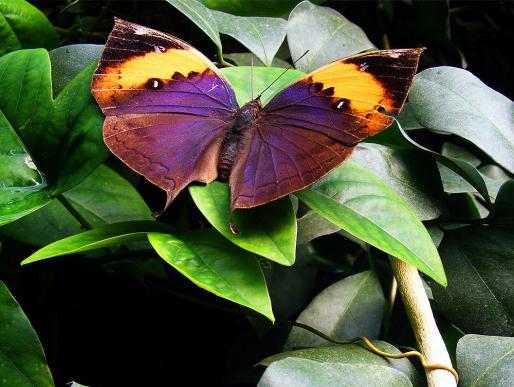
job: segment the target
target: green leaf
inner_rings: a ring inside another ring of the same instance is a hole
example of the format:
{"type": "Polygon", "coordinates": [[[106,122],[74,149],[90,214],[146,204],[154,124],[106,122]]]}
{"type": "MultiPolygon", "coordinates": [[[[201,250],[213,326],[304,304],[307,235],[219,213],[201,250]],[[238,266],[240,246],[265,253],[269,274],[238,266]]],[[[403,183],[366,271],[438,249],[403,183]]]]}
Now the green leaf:
{"type": "Polygon", "coordinates": [[[514,225],[514,204],[512,200],[514,196],[514,180],[507,180],[501,187],[498,193],[494,207],[494,217],[493,222],[514,225]]]}
{"type": "Polygon", "coordinates": [[[514,337],[503,337],[472,335],[466,335],[457,343],[457,367],[461,380],[459,384],[465,387],[469,386],[480,387],[506,387],[511,386],[514,380],[514,337]]]}
{"type": "Polygon", "coordinates": [[[33,162],[47,179],[48,186],[41,186],[38,192],[0,192],[0,222],[11,221],[31,212],[47,203],[51,196],[64,192],[79,183],[93,171],[108,155],[101,136],[103,117],[90,93],[90,85],[94,64],[81,71],[64,89],[54,101],[52,97],[49,53],[41,49],[16,51],[0,58],[0,109],[31,157],[33,162]]]}
{"type": "Polygon", "coordinates": [[[308,1],[303,1],[295,7],[289,16],[287,34],[287,39],[293,61],[295,61],[308,50],[307,54],[295,64],[296,68],[308,73],[332,61],[360,52],[375,48],[369,40],[363,30],[333,9],[314,5],[308,1]]]}
{"type": "Polygon", "coordinates": [[[443,267],[436,249],[426,229],[406,202],[390,187],[375,175],[352,160],[348,160],[310,188],[296,193],[300,200],[323,217],[335,224],[349,233],[397,258],[413,265],[445,286],[446,280],[443,267]]]}
{"type": "MultiPolygon", "coordinates": [[[[385,302],[382,290],[377,277],[372,271],[366,271],[348,277],[333,284],[318,294],[299,316],[296,321],[310,326],[333,338],[340,339],[349,339],[359,336],[365,336],[369,338],[376,338],[380,330],[385,302]]],[[[302,328],[293,327],[284,348],[311,347],[316,347],[330,344],[326,340],[302,328]]]]}
{"type": "Polygon", "coordinates": [[[312,387],[341,386],[350,387],[373,386],[384,386],[405,387],[412,386],[408,378],[402,373],[390,367],[383,366],[356,364],[328,363],[321,363],[307,359],[293,358],[288,358],[276,362],[270,365],[266,370],[259,382],[257,387],[307,386],[312,387]]]}
{"type": "Polygon", "coordinates": [[[196,0],[165,0],[185,15],[203,31],[216,45],[221,52],[222,46],[220,38],[217,21],[213,16],[210,10],[200,2],[196,0]]]}
{"type": "Polygon", "coordinates": [[[240,42],[259,58],[265,65],[270,66],[274,57],[282,43],[286,35],[287,23],[285,20],[279,18],[261,17],[247,17],[235,16],[227,13],[216,11],[211,11],[211,14],[216,21],[220,33],[228,35],[240,42]]]}
{"type": "Polygon", "coordinates": [[[0,0],[0,43],[0,56],[8,52],[25,48],[34,48],[41,47],[49,49],[55,47],[58,43],[58,36],[51,23],[39,9],[24,0],[0,0]]]}
{"type": "MultiPolygon", "coordinates": [[[[332,345],[324,347],[302,349],[280,353],[271,356],[259,362],[258,365],[268,366],[277,361],[287,358],[299,358],[313,360],[322,363],[339,363],[361,365],[370,365],[391,367],[402,373],[410,379],[413,385],[418,386],[423,385],[423,381],[413,365],[408,359],[386,359],[370,351],[361,344],[348,344],[346,345],[332,345]]],[[[396,347],[386,342],[373,340],[372,344],[382,351],[389,353],[398,354],[402,353],[396,347]]]]}
{"type": "Polygon", "coordinates": [[[341,228],[333,223],[327,220],[316,212],[312,210],[310,210],[302,216],[297,220],[298,233],[297,238],[297,244],[299,245],[307,243],[316,238],[334,233],[340,230],[341,228]]]}
{"type": "Polygon", "coordinates": [[[437,161],[455,172],[469,183],[484,199],[488,208],[492,206],[488,189],[481,174],[478,171],[470,162],[453,157],[446,156],[433,151],[423,146],[411,139],[403,129],[398,121],[395,118],[395,124],[391,125],[388,129],[368,139],[371,142],[378,143],[401,149],[417,149],[432,155],[437,161]]]}
{"type": "Polygon", "coordinates": [[[436,164],[431,156],[416,150],[396,149],[376,144],[363,143],[358,146],[351,159],[372,172],[392,187],[409,205],[414,211],[420,220],[430,220],[440,217],[444,199],[442,187],[439,183],[439,176],[436,164]]]}
{"type": "Polygon", "coordinates": [[[431,284],[434,297],[440,311],[453,323],[466,332],[474,333],[504,335],[514,335],[514,290],[512,273],[514,272],[514,241],[511,230],[481,226],[469,226],[453,230],[446,230],[440,248],[440,252],[446,271],[448,279],[448,285],[445,289],[436,284],[431,284]]]}
{"type": "MultiPolygon", "coordinates": [[[[256,67],[263,66],[261,67],[267,66],[257,57],[251,53],[233,53],[229,54],[225,54],[224,58],[229,60],[238,66],[258,66],[256,67]]],[[[285,68],[289,67],[289,63],[282,59],[275,57],[270,65],[274,67],[285,68]]]]}
{"type": "Polygon", "coordinates": [[[20,263],[23,265],[39,261],[45,259],[65,255],[78,253],[100,248],[118,245],[131,241],[146,239],[146,234],[150,232],[167,232],[171,231],[171,227],[163,223],[152,221],[130,221],[111,224],[96,228],[55,242],[40,249],[20,263]]]}
{"type": "MultiPolygon", "coordinates": [[[[135,188],[126,180],[105,165],[101,165],[82,182],[62,195],[75,210],[94,228],[110,223],[135,220],[145,220],[152,221],[151,211],[135,188]]],[[[59,200],[54,199],[51,203],[37,211],[0,229],[0,233],[7,235],[14,239],[38,246],[43,246],[53,242],[81,232],[81,225],[59,200]]]]}
{"type": "Polygon", "coordinates": [[[292,205],[288,197],[248,210],[237,210],[232,215],[232,220],[239,230],[239,235],[234,235],[229,228],[230,207],[230,196],[228,184],[219,182],[215,182],[202,186],[190,186],[189,190],[196,205],[213,226],[224,236],[235,244],[247,250],[284,265],[292,265],[295,259],[296,237],[296,220],[292,205]]]}
{"type": "Polygon", "coordinates": [[[52,79],[53,95],[57,95],[62,91],[66,84],[70,82],[77,74],[92,63],[97,62],[100,56],[104,46],[103,45],[89,44],[74,44],[57,48],[49,52],[49,56],[52,64],[52,79]]]}
{"type": "Polygon", "coordinates": [[[514,125],[514,103],[504,96],[487,86],[472,74],[465,70],[449,67],[437,67],[425,70],[415,76],[409,96],[409,101],[415,112],[417,120],[426,128],[437,131],[455,134],[473,143],[489,155],[496,161],[512,173],[514,169],[514,138],[511,133],[514,125]]]}
{"type": "Polygon", "coordinates": [[[156,233],[150,233],[148,237],[150,242],[159,255],[168,263],[193,282],[200,287],[218,296],[252,309],[264,315],[272,321],[274,320],[271,304],[262,272],[258,263],[253,255],[235,246],[224,238],[217,231],[207,229],[186,234],[179,237],[170,234],[156,233]]]}
{"type": "Polygon", "coordinates": [[[261,100],[264,105],[269,102],[274,95],[293,82],[306,75],[299,71],[292,69],[288,71],[281,77],[277,79],[285,70],[281,68],[245,67],[231,67],[221,69],[222,73],[227,77],[235,92],[238,104],[242,106],[254,98],[269,86],[271,85],[273,81],[278,80],[262,94],[261,100]],[[252,82],[249,82],[253,75],[253,94],[252,91],[252,82]]]}
{"type": "Polygon", "coordinates": [[[2,384],[6,386],[50,386],[54,385],[50,371],[48,367],[42,347],[37,335],[23,311],[2,281],[0,281],[0,372],[2,384]]]}

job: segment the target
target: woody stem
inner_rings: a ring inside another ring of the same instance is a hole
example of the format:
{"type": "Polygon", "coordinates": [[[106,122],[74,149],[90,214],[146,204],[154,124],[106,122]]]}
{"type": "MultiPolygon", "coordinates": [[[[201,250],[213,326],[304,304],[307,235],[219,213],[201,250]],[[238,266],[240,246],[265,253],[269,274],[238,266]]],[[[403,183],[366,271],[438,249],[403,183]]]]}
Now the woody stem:
{"type": "MultiPolygon", "coordinates": [[[[427,297],[419,273],[415,267],[390,256],[390,261],[393,272],[398,284],[398,289],[403,301],[405,309],[415,334],[416,340],[420,351],[424,356],[428,364],[440,364],[452,367],[451,361],[442,337],[438,329],[427,297]]],[[[456,381],[453,375],[446,370],[440,369],[431,370],[427,369],[426,374],[429,387],[441,387],[456,386],[456,381]]]]}

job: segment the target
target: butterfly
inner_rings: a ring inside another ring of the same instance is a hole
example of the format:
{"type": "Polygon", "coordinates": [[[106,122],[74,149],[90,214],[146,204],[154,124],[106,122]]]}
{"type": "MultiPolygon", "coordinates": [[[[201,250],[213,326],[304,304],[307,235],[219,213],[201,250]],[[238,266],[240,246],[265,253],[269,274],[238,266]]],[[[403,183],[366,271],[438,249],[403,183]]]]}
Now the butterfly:
{"type": "Polygon", "coordinates": [[[193,181],[209,183],[217,179],[229,182],[231,210],[258,206],[282,197],[311,185],[347,159],[360,141],[385,129],[392,123],[392,118],[383,113],[383,109],[394,115],[399,113],[405,101],[423,48],[383,50],[359,54],[335,61],[314,71],[285,88],[263,106],[259,97],[239,107],[232,87],[215,65],[200,52],[185,42],[171,35],[116,18],[115,25],[110,34],[93,77],[92,93],[105,116],[103,131],[104,142],[113,153],[131,168],[164,190],[167,195],[165,210],[181,190],[193,181]]]}

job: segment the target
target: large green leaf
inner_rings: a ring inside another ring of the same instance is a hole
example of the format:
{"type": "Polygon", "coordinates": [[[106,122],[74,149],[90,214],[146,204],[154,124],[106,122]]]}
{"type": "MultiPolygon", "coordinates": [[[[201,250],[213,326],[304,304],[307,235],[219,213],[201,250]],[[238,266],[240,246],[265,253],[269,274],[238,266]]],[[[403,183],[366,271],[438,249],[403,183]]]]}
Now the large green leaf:
{"type": "MultiPolygon", "coordinates": [[[[414,149],[388,147],[371,143],[361,143],[352,155],[351,159],[375,174],[395,189],[414,211],[420,220],[428,220],[436,218],[440,215],[444,202],[443,191],[439,181],[438,172],[433,158],[429,155],[414,149]]],[[[298,219],[298,243],[305,243],[317,237],[333,233],[339,230],[340,228],[311,210],[298,219]]]]}
{"type": "Polygon", "coordinates": [[[35,192],[28,193],[18,190],[0,191],[0,220],[10,221],[31,212],[50,201],[50,196],[62,193],[79,183],[107,157],[108,153],[102,141],[101,132],[103,118],[90,93],[90,83],[94,65],[91,65],[79,73],[64,89],[54,101],[52,97],[50,63],[48,53],[42,49],[16,51],[0,58],[0,109],[32,158],[33,162],[46,177],[48,185],[35,192]]]}
{"type": "Polygon", "coordinates": [[[231,67],[229,68],[223,68],[221,71],[229,80],[236,94],[237,100],[240,106],[251,100],[268,88],[262,95],[261,100],[264,105],[277,93],[293,82],[306,75],[299,71],[292,69],[288,70],[284,75],[277,79],[284,71],[284,68],[243,67],[231,67]],[[273,85],[271,85],[274,80],[277,80],[273,85]],[[253,82],[249,81],[253,79],[253,82]]]}
{"type": "Polygon", "coordinates": [[[514,180],[511,179],[504,183],[500,189],[494,206],[494,216],[493,221],[499,223],[514,225],[514,204],[512,199],[514,196],[514,180]]]}
{"type": "Polygon", "coordinates": [[[268,294],[264,277],[255,256],[237,247],[225,239],[217,231],[210,229],[185,234],[179,237],[170,234],[158,233],[150,233],[148,237],[150,242],[159,255],[168,263],[200,287],[214,294],[252,309],[264,315],[272,321],[274,320],[270,299],[268,294]]]}
{"type": "Polygon", "coordinates": [[[224,236],[237,245],[247,250],[284,265],[292,265],[295,259],[296,237],[296,219],[291,202],[288,197],[248,210],[237,210],[232,215],[232,220],[239,230],[239,234],[235,235],[231,232],[229,224],[230,208],[230,199],[229,188],[226,183],[214,182],[204,186],[191,186],[189,190],[196,205],[213,226],[224,236]]]}
{"type": "Polygon", "coordinates": [[[409,206],[389,185],[365,168],[352,161],[348,160],[310,188],[296,193],[300,200],[319,214],[349,233],[397,258],[413,265],[442,284],[446,285],[446,280],[443,267],[436,249],[426,229],[409,206]]]}
{"type": "Polygon", "coordinates": [[[259,58],[265,64],[270,66],[274,57],[285,38],[286,34],[287,22],[281,18],[259,17],[245,17],[235,16],[227,13],[215,11],[210,11],[217,23],[219,32],[223,34],[227,34],[240,42],[259,58]]]}
{"type": "MultiPolygon", "coordinates": [[[[313,360],[322,363],[338,363],[368,365],[386,366],[391,367],[405,374],[411,381],[413,385],[418,386],[422,385],[423,381],[413,365],[408,359],[387,359],[376,354],[370,351],[361,344],[332,345],[324,347],[302,349],[280,353],[271,356],[264,359],[257,364],[261,365],[268,366],[277,361],[287,358],[299,358],[313,360]]],[[[392,345],[386,342],[373,340],[373,345],[382,351],[394,354],[399,354],[402,352],[392,345]]]]}
{"type": "MultiPolygon", "coordinates": [[[[126,180],[105,165],[101,165],[90,174],[83,182],[63,194],[65,200],[94,228],[110,223],[134,220],[152,220],[151,211],[135,188],[126,180]]],[[[50,204],[27,216],[1,228],[0,233],[4,234],[21,241],[38,246],[43,246],[53,242],[81,232],[81,225],[59,200],[55,199],[50,204]]]]}
{"type": "Polygon", "coordinates": [[[76,44],[57,48],[49,52],[50,59],[52,64],[52,80],[53,94],[56,95],[60,93],[67,83],[71,81],[75,76],[87,66],[94,62],[98,61],[104,46],[103,45],[89,44],[76,44]]]}
{"type": "Polygon", "coordinates": [[[52,376],[48,367],[42,347],[37,335],[23,311],[2,281],[0,281],[0,379],[2,385],[9,386],[53,386],[52,376]]]}
{"type": "Polygon", "coordinates": [[[0,0],[0,55],[23,48],[52,48],[56,46],[58,42],[57,34],[51,23],[41,11],[25,0],[0,0]]]}
{"type": "Polygon", "coordinates": [[[146,239],[148,232],[170,232],[172,228],[168,225],[163,223],[152,221],[131,221],[106,225],[54,242],[40,249],[24,260],[20,263],[23,265],[58,256],[73,254],[106,247],[114,246],[128,242],[142,240],[146,239]]]}
{"type": "MultiPolygon", "coordinates": [[[[366,271],[346,278],[333,284],[318,294],[299,316],[296,321],[310,326],[336,339],[349,339],[359,336],[365,336],[369,338],[376,338],[380,330],[385,302],[382,290],[378,279],[372,271],[366,271]]],[[[285,347],[289,349],[293,348],[314,347],[330,344],[325,340],[303,328],[293,327],[289,336],[285,347]]]]}
{"type": "MultiPolygon", "coordinates": [[[[229,54],[225,54],[223,58],[228,59],[232,62],[237,66],[266,66],[258,57],[251,53],[233,53],[229,54]]],[[[282,59],[276,57],[272,60],[271,67],[288,68],[290,63],[282,59]]]]}
{"type": "Polygon", "coordinates": [[[511,131],[514,126],[514,102],[487,86],[471,73],[465,70],[449,67],[437,67],[425,70],[415,76],[409,96],[409,101],[414,110],[416,118],[425,128],[457,135],[471,141],[509,171],[514,173],[514,138],[511,131]]]}
{"type": "Polygon", "coordinates": [[[366,35],[360,27],[352,23],[342,15],[332,9],[315,5],[307,1],[303,1],[295,7],[289,16],[287,34],[287,39],[293,60],[295,61],[308,50],[307,54],[295,64],[296,68],[305,72],[310,72],[332,61],[363,51],[374,48],[373,44],[369,41],[366,35]]]}
{"type": "Polygon", "coordinates": [[[514,337],[508,337],[484,336],[476,335],[466,335],[457,343],[457,367],[461,380],[459,384],[463,387],[473,386],[474,387],[507,387],[512,386],[514,379],[514,337]]]}
{"type": "Polygon", "coordinates": [[[390,367],[364,364],[322,363],[312,360],[297,358],[286,358],[270,365],[266,370],[259,382],[257,387],[273,387],[296,386],[322,387],[331,386],[359,387],[364,386],[382,386],[409,387],[413,385],[404,374],[390,367]]]}
{"type": "Polygon", "coordinates": [[[450,321],[466,332],[499,335],[514,335],[514,278],[512,274],[514,270],[514,240],[511,235],[513,230],[481,226],[471,226],[452,230],[447,230],[440,247],[440,252],[448,278],[448,285],[445,289],[434,283],[432,289],[435,300],[440,309],[450,321]]]}

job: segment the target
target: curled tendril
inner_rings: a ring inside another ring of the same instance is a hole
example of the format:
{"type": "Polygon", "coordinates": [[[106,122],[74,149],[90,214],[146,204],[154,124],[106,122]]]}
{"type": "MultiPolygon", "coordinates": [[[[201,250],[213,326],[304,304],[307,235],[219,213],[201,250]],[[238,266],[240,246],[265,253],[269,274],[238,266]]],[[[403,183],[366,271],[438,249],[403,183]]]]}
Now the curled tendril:
{"type": "Polygon", "coordinates": [[[344,340],[335,339],[314,328],[304,324],[296,322],[288,321],[289,324],[306,330],[326,340],[336,344],[352,344],[361,341],[368,350],[380,356],[389,358],[398,359],[409,357],[417,357],[420,361],[425,370],[435,370],[439,369],[448,371],[453,375],[458,385],[459,382],[459,376],[455,369],[442,364],[428,364],[423,354],[417,351],[410,351],[399,354],[393,354],[382,351],[374,346],[369,339],[363,336],[358,336],[352,339],[344,340]]]}

